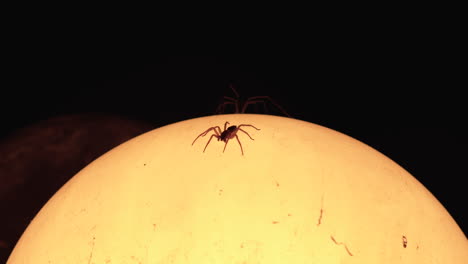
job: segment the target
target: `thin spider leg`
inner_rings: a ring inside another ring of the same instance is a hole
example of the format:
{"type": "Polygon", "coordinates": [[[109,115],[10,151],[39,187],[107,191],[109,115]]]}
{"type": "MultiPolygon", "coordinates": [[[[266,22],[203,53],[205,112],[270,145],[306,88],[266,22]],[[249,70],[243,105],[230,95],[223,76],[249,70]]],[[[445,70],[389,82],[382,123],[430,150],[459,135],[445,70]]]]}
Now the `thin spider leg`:
{"type": "Polygon", "coordinates": [[[215,129],[217,128],[220,132],[220,130],[219,126],[213,126],[215,127],[211,127],[207,129],[207,130],[203,132],[199,135],[197,137],[192,143],[192,145],[194,144],[196,140],[200,137],[204,137],[209,131],[213,130],[215,131],[215,135],[216,133],[219,137],[220,133],[215,129]]]}
{"type": "Polygon", "coordinates": [[[239,113],[239,104],[238,100],[230,97],[226,97],[226,96],[224,97],[225,101],[224,101],[218,105],[216,112],[217,113],[225,113],[226,106],[229,105],[233,105],[234,111],[235,113],[239,113]],[[227,101],[228,100],[230,101],[227,101]]]}
{"type": "Polygon", "coordinates": [[[239,128],[237,129],[243,132],[248,135],[251,140],[254,140],[247,132],[242,129],[239,128]]]}
{"type": "Polygon", "coordinates": [[[228,105],[233,105],[236,112],[236,109],[238,109],[238,99],[236,99],[232,97],[227,96],[223,96],[224,101],[220,103],[217,108],[215,112],[216,114],[223,113],[224,113],[227,104],[228,105]]]}
{"type": "Polygon", "coordinates": [[[237,102],[238,100],[232,97],[224,96],[225,101],[226,100],[230,100],[232,102],[237,102]]]}
{"type": "Polygon", "coordinates": [[[213,130],[217,136],[220,136],[221,134],[221,130],[219,126],[215,126],[213,130]]]}
{"type": "MultiPolygon", "coordinates": [[[[227,103],[226,101],[223,103],[233,104],[235,109],[235,113],[238,113],[239,111],[239,100],[231,97],[225,96],[224,97],[225,100],[229,100],[227,103]]],[[[237,97],[238,99],[238,96],[237,97]]]]}
{"type": "Polygon", "coordinates": [[[237,98],[239,98],[239,94],[238,93],[234,87],[234,85],[233,84],[229,84],[229,86],[231,89],[235,94],[237,98]]]}
{"type": "Polygon", "coordinates": [[[242,155],[244,155],[243,150],[242,144],[241,143],[237,135],[235,135],[236,138],[240,146],[242,155]]]}
{"type": "Polygon", "coordinates": [[[235,101],[234,99],[235,105],[235,113],[239,113],[239,97],[240,97],[233,84],[229,84],[229,86],[234,93],[236,97],[235,101]]]}
{"type": "Polygon", "coordinates": [[[234,113],[239,113],[240,104],[239,103],[239,95],[232,84],[229,84],[229,88],[233,91],[236,97],[224,96],[223,97],[223,102],[219,104],[215,112],[215,114],[224,114],[227,105],[233,105],[234,107],[234,113]]]}
{"type": "Polygon", "coordinates": [[[247,100],[244,104],[242,108],[242,112],[240,113],[245,113],[245,110],[246,112],[248,106],[250,105],[254,105],[258,103],[263,103],[264,111],[265,112],[267,112],[267,109],[266,104],[264,100],[247,100]]]}
{"type": "Polygon", "coordinates": [[[215,132],[218,138],[221,136],[222,132],[219,126],[216,126],[217,130],[215,128],[215,132]]]}
{"type": "Polygon", "coordinates": [[[242,124],[238,126],[237,129],[238,130],[239,130],[243,132],[248,135],[250,139],[255,140],[248,134],[249,133],[240,128],[243,126],[247,126],[252,127],[257,130],[261,130],[252,125],[248,124],[242,124]]]}
{"type": "Polygon", "coordinates": [[[222,102],[224,103],[220,103],[217,108],[215,112],[216,114],[220,114],[225,113],[226,106],[229,105],[234,105],[234,109],[236,107],[236,103],[232,102],[222,102]]]}
{"type": "Polygon", "coordinates": [[[203,151],[204,153],[208,145],[209,144],[213,137],[217,137],[218,139],[218,136],[214,134],[212,134],[209,140],[205,146],[204,150],[203,151]]]}
{"type": "Polygon", "coordinates": [[[254,129],[259,130],[261,129],[259,129],[254,126],[250,124],[241,124],[237,127],[239,128],[243,126],[253,127],[254,129]]]}
{"type": "Polygon", "coordinates": [[[226,140],[225,147],[224,145],[223,154],[224,152],[229,141],[230,140],[226,140]]]}
{"type": "Polygon", "coordinates": [[[228,124],[231,124],[227,121],[226,121],[224,126],[224,130],[226,130],[228,124]]]}
{"type": "Polygon", "coordinates": [[[291,117],[283,108],[270,97],[268,96],[252,96],[254,97],[249,97],[246,101],[246,103],[250,101],[263,100],[265,101],[266,100],[270,101],[273,105],[279,109],[282,113],[289,117],[291,117]]]}

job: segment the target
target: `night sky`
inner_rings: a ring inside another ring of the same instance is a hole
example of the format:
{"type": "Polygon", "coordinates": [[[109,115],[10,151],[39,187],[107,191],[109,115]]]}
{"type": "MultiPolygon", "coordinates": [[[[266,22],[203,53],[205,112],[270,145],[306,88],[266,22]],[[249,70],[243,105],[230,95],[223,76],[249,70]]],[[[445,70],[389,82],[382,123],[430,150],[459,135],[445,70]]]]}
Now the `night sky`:
{"type": "MultiPolygon", "coordinates": [[[[72,46],[61,44],[25,49],[21,55],[11,61],[2,88],[1,112],[2,122],[1,139],[7,139],[21,128],[58,115],[82,113],[102,113],[122,116],[129,119],[149,122],[155,128],[180,121],[213,114],[224,95],[234,96],[227,85],[234,84],[242,98],[259,95],[267,95],[273,98],[294,118],[318,124],[341,132],[369,145],[396,162],[420,181],[446,208],[466,234],[468,227],[465,204],[467,151],[465,96],[456,84],[452,82],[453,69],[438,55],[428,56],[431,48],[398,43],[365,45],[356,44],[344,46],[323,41],[312,48],[289,46],[283,49],[259,45],[252,48],[237,49],[233,46],[216,52],[176,52],[160,47],[151,52],[140,50],[138,45],[127,46],[97,45],[80,43],[72,46]]],[[[269,106],[269,114],[282,115],[274,107],[269,106]]],[[[247,112],[262,112],[262,109],[250,108],[247,112]]]]}

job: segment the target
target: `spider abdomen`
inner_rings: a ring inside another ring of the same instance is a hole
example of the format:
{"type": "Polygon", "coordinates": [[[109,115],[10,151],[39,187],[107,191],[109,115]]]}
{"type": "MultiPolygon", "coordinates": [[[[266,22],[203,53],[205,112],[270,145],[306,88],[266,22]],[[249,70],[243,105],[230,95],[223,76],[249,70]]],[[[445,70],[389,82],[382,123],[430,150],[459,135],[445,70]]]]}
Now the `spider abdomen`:
{"type": "Polygon", "coordinates": [[[226,142],[230,139],[234,138],[237,132],[237,126],[231,126],[221,133],[220,139],[225,142],[226,142]]]}

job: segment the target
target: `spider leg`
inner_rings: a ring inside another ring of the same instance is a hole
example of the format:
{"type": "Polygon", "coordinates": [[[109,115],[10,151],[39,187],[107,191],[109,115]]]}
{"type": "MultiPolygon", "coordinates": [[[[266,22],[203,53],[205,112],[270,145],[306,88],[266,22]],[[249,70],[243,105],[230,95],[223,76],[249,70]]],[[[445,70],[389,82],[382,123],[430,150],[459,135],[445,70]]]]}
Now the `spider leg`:
{"type": "Polygon", "coordinates": [[[229,84],[229,86],[231,89],[235,94],[238,99],[239,97],[239,95],[235,88],[233,84],[229,84]]]}
{"type": "MultiPolygon", "coordinates": [[[[234,99],[235,105],[235,113],[239,113],[239,97],[240,97],[233,84],[229,84],[229,86],[231,89],[235,94],[237,99],[234,99]]],[[[233,99],[232,97],[231,99],[233,99]]]]}
{"type": "Polygon", "coordinates": [[[223,102],[219,104],[215,112],[215,113],[219,114],[221,113],[225,113],[226,106],[229,105],[233,105],[235,113],[238,113],[239,109],[239,104],[238,99],[233,98],[228,96],[224,96],[223,98],[224,100],[223,102]]]}
{"type": "Polygon", "coordinates": [[[254,105],[258,103],[262,103],[263,105],[264,111],[265,113],[269,112],[267,110],[266,104],[264,100],[251,100],[249,99],[243,104],[242,111],[241,113],[245,113],[246,110],[249,105],[254,105]]]}
{"type": "Polygon", "coordinates": [[[250,139],[255,140],[244,130],[240,128],[243,126],[247,126],[252,127],[257,130],[261,130],[252,125],[248,124],[242,124],[238,126],[237,129],[238,130],[239,130],[243,132],[248,135],[250,139]]]}
{"type": "MultiPolygon", "coordinates": [[[[243,132],[248,135],[251,140],[254,140],[247,132],[242,129],[239,128],[239,130],[243,132]]],[[[237,136],[237,135],[236,134],[236,136],[237,136]]]]}
{"type": "Polygon", "coordinates": [[[261,129],[259,129],[254,126],[250,124],[239,124],[241,125],[237,126],[239,128],[243,126],[253,127],[254,129],[259,130],[261,129]]]}
{"type": "Polygon", "coordinates": [[[224,130],[226,130],[227,126],[229,123],[230,122],[226,121],[224,126],[224,130]]]}
{"type": "Polygon", "coordinates": [[[238,99],[235,99],[231,97],[224,96],[225,99],[230,100],[230,102],[226,102],[224,103],[229,103],[234,105],[235,111],[235,113],[239,113],[239,103],[238,99]]]}
{"type": "Polygon", "coordinates": [[[215,112],[217,114],[224,114],[225,112],[226,106],[229,105],[234,105],[234,109],[236,107],[236,103],[232,102],[223,102],[219,104],[215,112]]]}
{"type": "Polygon", "coordinates": [[[245,109],[247,106],[249,101],[257,101],[255,102],[264,101],[268,101],[274,105],[277,108],[284,114],[289,117],[291,117],[283,108],[270,97],[268,96],[252,96],[254,97],[249,97],[244,105],[245,109]]]}
{"type": "Polygon", "coordinates": [[[214,131],[217,136],[220,136],[221,133],[217,132],[221,130],[220,129],[219,126],[213,126],[215,127],[211,127],[207,129],[207,130],[203,132],[195,138],[196,139],[192,142],[192,146],[194,144],[196,140],[200,137],[204,137],[209,131],[214,130],[214,131]],[[218,131],[216,130],[217,128],[218,130],[218,131]]]}
{"type": "Polygon", "coordinates": [[[225,147],[224,145],[223,154],[224,152],[229,141],[230,140],[226,140],[225,147]]]}
{"type": "Polygon", "coordinates": [[[221,137],[222,132],[219,126],[216,126],[217,130],[215,128],[215,132],[219,139],[220,135],[221,137]]]}
{"type": "Polygon", "coordinates": [[[242,155],[244,155],[243,150],[242,144],[241,143],[237,135],[235,135],[236,138],[240,146],[242,155]]]}
{"type": "Polygon", "coordinates": [[[238,101],[238,100],[232,97],[226,96],[222,97],[226,100],[230,100],[229,101],[234,103],[238,101]]]}
{"type": "Polygon", "coordinates": [[[213,137],[217,137],[218,139],[218,136],[214,134],[212,134],[210,138],[205,146],[205,147],[203,151],[204,153],[208,145],[212,139],[213,137]]]}
{"type": "Polygon", "coordinates": [[[215,112],[217,114],[225,113],[225,109],[227,105],[233,105],[234,107],[234,113],[239,113],[240,108],[239,95],[235,88],[233,84],[229,84],[229,88],[234,92],[235,96],[236,97],[223,96],[223,102],[219,104],[215,112]]]}

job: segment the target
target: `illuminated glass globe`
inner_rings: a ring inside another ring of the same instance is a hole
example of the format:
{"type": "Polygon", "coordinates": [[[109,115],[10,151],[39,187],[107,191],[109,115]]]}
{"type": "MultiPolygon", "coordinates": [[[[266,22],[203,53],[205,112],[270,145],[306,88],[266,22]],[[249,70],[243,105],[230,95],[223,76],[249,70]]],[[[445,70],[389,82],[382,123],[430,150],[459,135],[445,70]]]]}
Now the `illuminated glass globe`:
{"type": "Polygon", "coordinates": [[[272,116],[243,114],[239,115],[219,115],[183,121],[148,132],[117,147],[96,160],[76,175],[56,193],[37,215],[21,237],[7,263],[260,263],[277,264],[292,263],[468,263],[468,242],[463,233],[449,214],[430,192],[406,171],[391,160],[368,146],[348,136],[321,126],[293,119],[272,116]],[[218,141],[227,120],[231,125],[250,124],[261,130],[242,127],[253,139],[241,131],[232,136],[223,152],[225,141],[218,141]],[[209,128],[219,125],[221,133],[210,130],[192,145],[195,138],[209,128]]]}

